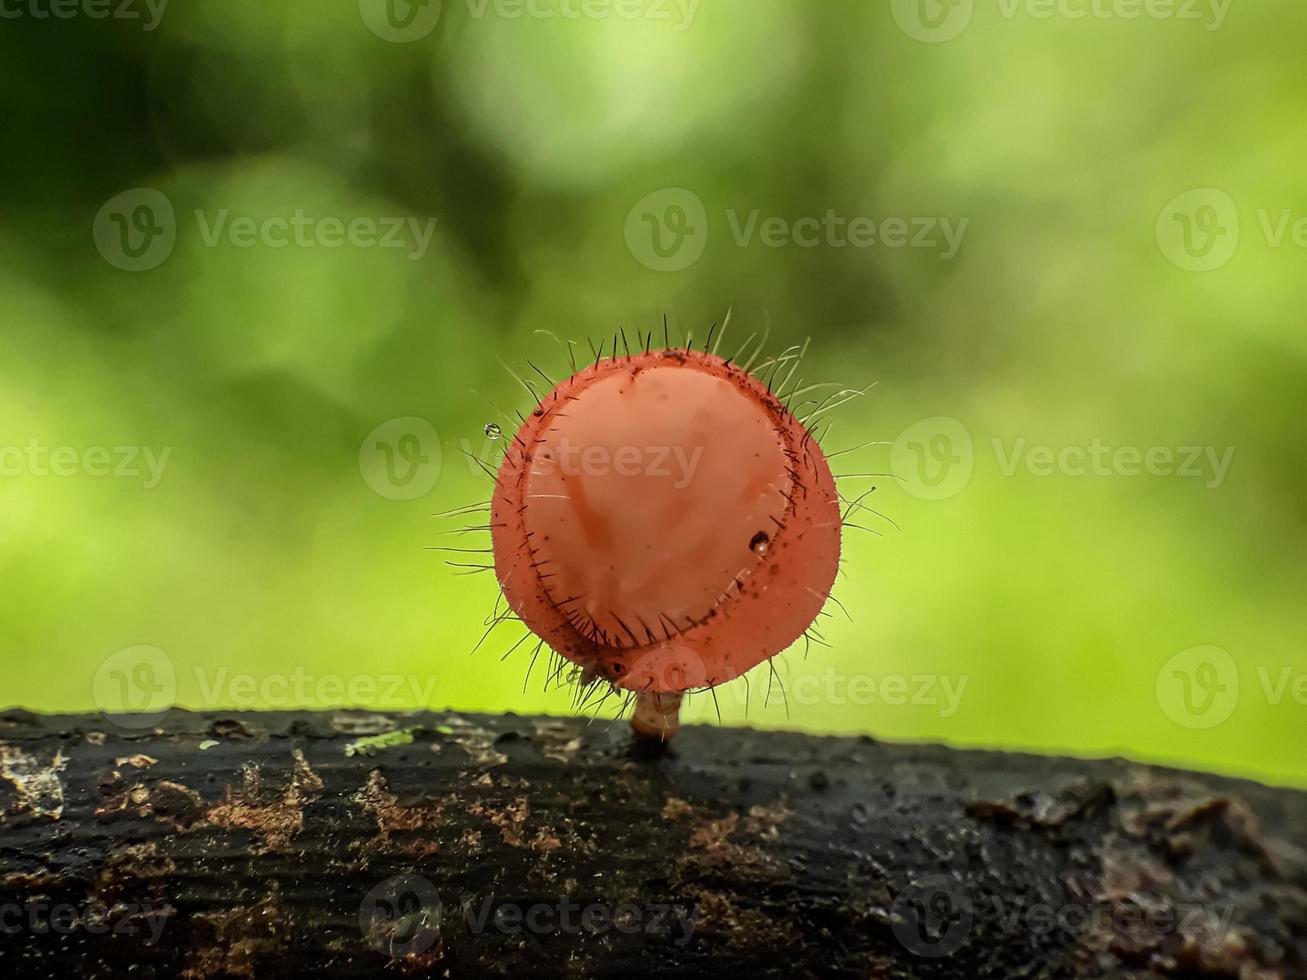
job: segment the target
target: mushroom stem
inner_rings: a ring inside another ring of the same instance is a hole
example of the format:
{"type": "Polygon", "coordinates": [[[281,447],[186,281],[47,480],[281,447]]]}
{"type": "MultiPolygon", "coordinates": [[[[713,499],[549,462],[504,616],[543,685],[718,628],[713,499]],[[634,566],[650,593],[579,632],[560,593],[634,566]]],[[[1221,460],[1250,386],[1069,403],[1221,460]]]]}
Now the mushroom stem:
{"type": "Polygon", "coordinates": [[[679,713],[683,695],[678,692],[637,693],[635,708],[630,721],[631,727],[637,738],[657,740],[663,742],[669,741],[679,728],[679,713]]]}

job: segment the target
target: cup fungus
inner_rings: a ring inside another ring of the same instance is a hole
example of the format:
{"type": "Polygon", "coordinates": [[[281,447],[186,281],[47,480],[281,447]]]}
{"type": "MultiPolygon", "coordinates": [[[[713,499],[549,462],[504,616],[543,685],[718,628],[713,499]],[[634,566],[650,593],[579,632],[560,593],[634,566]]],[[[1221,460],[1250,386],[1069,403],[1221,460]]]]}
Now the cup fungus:
{"type": "Polygon", "coordinates": [[[829,596],[841,554],[841,504],[826,457],[804,423],[786,406],[783,394],[798,358],[793,355],[767,362],[768,381],[706,349],[675,348],[620,354],[615,351],[552,387],[511,438],[496,477],[490,520],[495,571],[511,612],[556,653],[577,666],[582,683],[604,682],[636,696],[632,725],[642,735],[665,739],[674,732],[682,694],[728,682],[785,649],[808,631],[829,596]]]}

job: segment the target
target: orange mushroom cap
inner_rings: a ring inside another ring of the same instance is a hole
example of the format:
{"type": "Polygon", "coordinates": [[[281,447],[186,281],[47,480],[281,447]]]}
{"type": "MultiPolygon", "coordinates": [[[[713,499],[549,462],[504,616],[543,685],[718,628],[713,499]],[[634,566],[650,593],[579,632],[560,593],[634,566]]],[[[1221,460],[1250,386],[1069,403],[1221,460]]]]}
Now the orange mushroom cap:
{"type": "Polygon", "coordinates": [[[583,668],[585,676],[641,693],[672,693],[713,686],[731,680],[788,647],[810,627],[829,595],[838,566],[842,519],[834,479],[818,442],[776,396],[748,372],[710,353],[671,349],[603,360],[557,385],[526,420],[509,446],[497,477],[491,523],[496,574],[513,612],[555,651],[583,668]]]}

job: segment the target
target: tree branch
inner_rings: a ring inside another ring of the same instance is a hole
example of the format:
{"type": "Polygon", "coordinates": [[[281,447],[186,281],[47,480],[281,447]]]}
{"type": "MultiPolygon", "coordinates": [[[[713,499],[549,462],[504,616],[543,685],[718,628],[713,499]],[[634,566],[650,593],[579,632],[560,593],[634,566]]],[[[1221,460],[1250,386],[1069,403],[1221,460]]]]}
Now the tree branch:
{"type": "Polygon", "coordinates": [[[14,710],[0,716],[0,960],[7,977],[495,976],[1204,977],[1258,980],[1307,976],[1307,793],[1112,760],[1084,761],[737,729],[686,727],[665,752],[640,756],[625,725],[504,715],[326,713],[171,713],[139,732],[99,716],[39,716],[14,710]]]}

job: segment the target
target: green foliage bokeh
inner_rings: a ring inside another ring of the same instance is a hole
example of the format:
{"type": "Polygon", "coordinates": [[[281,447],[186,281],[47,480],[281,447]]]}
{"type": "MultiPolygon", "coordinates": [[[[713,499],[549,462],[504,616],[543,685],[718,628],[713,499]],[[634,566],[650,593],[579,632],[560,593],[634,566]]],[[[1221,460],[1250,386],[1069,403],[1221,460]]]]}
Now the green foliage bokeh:
{"type": "Polygon", "coordinates": [[[734,341],[770,326],[772,351],[812,338],[803,376],[873,389],[835,412],[828,450],[874,444],[838,458],[840,473],[887,473],[869,501],[902,530],[871,516],[847,536],[844,568],[820,645],[777,662],[789,703],[758,674],[691,708],[696,719],[983,745],[1136,757],[1307,784],[1306,475],[1301,443],[1307,410],[1306,245],[1292,229],[1307,213],[1301,4],[1201,5],[1206,18],[1032,15],[1024,3],[976,3],[956,37],[915,37],[903,4],[737,0],[645,5],[647,16],[564,15],[585,5],[549,0],[530,6],[445,0],[429,30],[412,40],[388,38],[377,3],[229,2],[166,6],[154,27],[119,18],[21,16],[4,21],[5,174],[0,222],[0,416],[3,553],[1,702],[54,711],[103,708],[105,659],[140,644],[165,651],[183,705],[447,707],[479,711],[568,712],[567,691],[545,691],[540,666],[523,691],[529,645],[499,660],[518,635],[505,625],[472,655],[496,596],[490,575],[458,575],[427,547],[457,523],[430,515],[487,497],[487,480],[463,452],[493,456],[482,427],[528,402],[503,365],[565,369],[556,340],[610,337],[614,329],[703,332],[730,307],[734,341]],[[439,478],[414,500],[376,492],[359,465],[365,438],[393,419],[426,419],[441,445],[439,478]],[[1223,476],[1137,473],[1118,459],[1103,473],[1007,465],[1018,448],[1095,445],[1233,451],[1223,476]],[[965,219],[957,254],[930,247],[742,234],[751,214],[768,219],[965,219]],[[116,196],[146,188],[170,202],[175,243],[157,267],[132,272],[97,217],[116,196]],[[213,233],[215,222],[289,220],[299,213],[317,220],[403,219],[408,248],[213,233]],[[1203,228],[1227,199],[1237,208],[1238,246],[1223,264],[1192,270],[1167,237],[1169,202],[1197,188],[1203,228]],[[638,202],[669,189],[705,211],[688,215],[701,255],[674,269],[639,244],[638,202]],[[902,462],[930,463],[940,418],[961,425],[975,460],[968,479],[938,500],[902,462]],[[160,479],[94,475],[85,450],[131,446],[170,451],[160,479]],[[78,451],[64,476],[31,465],[31,444],[78,451]]]}

